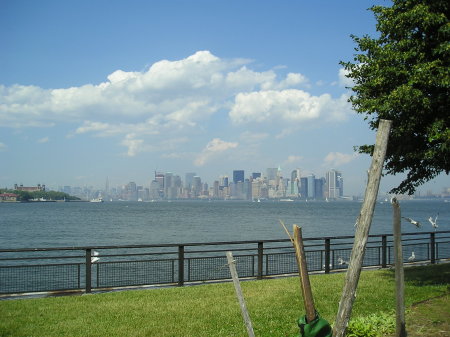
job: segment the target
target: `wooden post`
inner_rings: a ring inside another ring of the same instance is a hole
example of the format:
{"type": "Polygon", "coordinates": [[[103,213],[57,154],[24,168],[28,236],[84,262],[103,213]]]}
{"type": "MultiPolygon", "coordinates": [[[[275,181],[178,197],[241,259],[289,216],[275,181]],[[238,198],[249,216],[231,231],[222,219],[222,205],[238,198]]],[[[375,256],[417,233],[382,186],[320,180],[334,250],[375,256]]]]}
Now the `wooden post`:
{"type": "Polygon", "coordinates": [[[233,258],[232,252],[228,251],[226,254],[229,267],[230,271],[233,281],[236,293],[240,306],[242,315],[247,331],[249,337],[255,337],[251,322],[242,292],[235,264],[235,260],[233,258]]]}
{"type": "Polygon", "coordinates": [[[392,121],[380,120],[371,165],[368,176],[368,181],[366,189],[364,201],[362,206],[356,231],[348,270],[347,270],[345,283],[339,306],[338,312],[333,330],[333,337],[344,337],[346,328],[350,319],[352,308],[356,295],[356,290],[361,272],[365,249],[372,220],[380,183],[388,141],[392,121]]]}
{"type": "Polygon", "coordinates": [[[406,337],[405,311],[404,298],[404,280],[403,257],[402,251],[401,232],[401,212],[399,204],[395,197],[392,199],[393,215],[393,222],[394,244],[395,270],[396,292],[396,337],[406,337]]]}
{"type": "Polygon", "coordinates": [[[294,239],[294,245],[296,256],[299,272],[302,292],[306,314],[307,322],[310,322],[314,320],[316,315],[311,287],[308,273],[307,268],[306,259],[303,242],[301,228],[296,225],[293,225],[294,239]]]}

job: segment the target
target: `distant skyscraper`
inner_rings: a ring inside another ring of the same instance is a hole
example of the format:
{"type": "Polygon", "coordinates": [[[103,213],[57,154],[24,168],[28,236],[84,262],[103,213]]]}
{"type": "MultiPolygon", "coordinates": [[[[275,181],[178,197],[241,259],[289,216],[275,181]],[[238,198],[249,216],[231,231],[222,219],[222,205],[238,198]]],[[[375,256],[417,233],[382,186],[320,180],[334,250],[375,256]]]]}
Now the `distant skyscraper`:
{"type": "Polygon", "coordinates": [[[301,183],[300,184],[300,194],[301,198],[306,199],[308,196],[308,189],[307,178],[305,177],[301,177],[303,178],[300,178],[301,183]]]}
{"type": "Polygon", "coordinates": [[[325,182],[325,178],[321,178],[319,179],[315,179],[315,198],[318,199],[323,199],[323,189],[325,182]]]}
{"type": "Polygon", "coordinates": [[[155,180],[159,185],[159,196],[162,198],[164,195],[164,173],[155,171],[155,180]]]}
{"type": "Polygon", "coordinates": [[[223,188],[224,187],[228,187],[229,183],[229,179],[228,176],[224,175],[225,176],[220,176],[219,179],[219,186],[223,188]]]}
{"type": "Polygon", "coordinates": [[[244,178],[244,170],[234,170],[233,173],[233,183],[236,184],[239,182],[241,182],[243,183],[245,179],[244,178]]]}
{"type": "Polygon", "coordinates": [[[272,180],[276,180],[277,179],[278,169],[279,168],[267,168],[266,171],[266,176],[268,181],[272,180]]]}
{"type": "Polygon", "coordinates": [[[203,186],[201,180],[202,179],[198,176],[194,176],[193,178],[193,182],[192,191],[194,197],[197,197],[201,195],[202,194],[203,186]]]}
{"type": "Polygon", "coordinates": [[[343,180],[341,172],[340,172],[333,169],[326,173],[326,193],[329,198],[335,199],[343,196],[343,180]]]}
{"type": "Polygon", "coordinates": [[[256,179],[261,177],[261,173],[257,173],[255,172],[253,173],[252,174],[252,179],[256,179]]]}
{"type": "Polygon", "coordinates": [[[299,181],[301,177],[301,173],[299,168],[296,169],[291,172],[291,181],[299,181]]]}
{"type": "Polygon", "coordinates": [[[196,173],[192,172],[188,172],[190,173],[186,173],[185,178],[185,185],[184,185],[186,189],[190,190],[192,189],[192,185],[194,178],[195,175],[196,177],[196,173]]]}
{"type": "Polygon", "coordinates": [[[314,174],[310,174],[307,178],[307,196],[309,199],[313,199],[316,197],[315,192],[315,176],[314,174]]]}

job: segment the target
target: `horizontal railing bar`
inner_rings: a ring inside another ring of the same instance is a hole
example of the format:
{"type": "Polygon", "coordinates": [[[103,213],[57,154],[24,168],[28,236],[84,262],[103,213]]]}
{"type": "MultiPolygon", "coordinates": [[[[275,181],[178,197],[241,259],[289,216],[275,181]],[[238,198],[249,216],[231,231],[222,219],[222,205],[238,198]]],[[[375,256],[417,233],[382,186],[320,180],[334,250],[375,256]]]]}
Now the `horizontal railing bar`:
{"type": "Polygon", "coordinates": [[[37,264],[29,265],[31,264],[21,265],[4,265],[6,266],[0,265],[0,269],[3,268],[18,268],[23,267],[21,268],[38,267],[59,266],[80,266],[84,264],[82,263],[63,263],[59,264],[56,263],[52,264],[37,264]]]}
{"type": "MultiPolygon", "coordinates": [[[[232,241],[200,243],[201,242],[193,243],[163,244],[135,245],[126,245],[104,246],[92,246],[70,247],[40,248],[5,249],[0,249],[0,253],[15,252],[51,251],[61,250],[65,251],[70,250],[78,250],[95,249],[99,250],[104,249],[126,249],[149,248],[176,247],[182,246],[186,247],[203,246],[232,245],[253,244],[262,243],[285,242],[289,242],[291,239],[279,239],[277,240],[262,240],[232,241]]],[[[328,239],[332,240],[353,239],[354,236],[349,235],[347,236],[334,236],[324,237],[304,238],[303,241],[315,241],[328,239]]],[[[435,231],[437,232],[409,233],[402,233],[402,236],[406,236],[411,235],[415,236],[420,235],[429,235],[433,233],[437,234],[450,233],[450,231],[435,231]]],[[[393,234],[374,234],[369,236],[369,238],[380,238],[384,236],[389,237],[393,237],[393,234]]]]}
{"type": "Polygon", "coordinates": [[[60,259],[68,259],[81,258],[85,258],[85,255],[78,255],[76,256],[48,256],[28,257],[18,257],[4,258],[0,258],[0,261],[4,261],[23,260],[39,260],[60,259]]]}
{"type": "Polygon", "coordinates": [[[96,265],[111,264],[115,264],[132,263],[151,262],[162,262],[171,261],[175,261],[178,259],[156,259],[154,260],[133,260],[115,261],[111,261],[97,262],[93,263],[93,265],[98,264],[96,265]]]}

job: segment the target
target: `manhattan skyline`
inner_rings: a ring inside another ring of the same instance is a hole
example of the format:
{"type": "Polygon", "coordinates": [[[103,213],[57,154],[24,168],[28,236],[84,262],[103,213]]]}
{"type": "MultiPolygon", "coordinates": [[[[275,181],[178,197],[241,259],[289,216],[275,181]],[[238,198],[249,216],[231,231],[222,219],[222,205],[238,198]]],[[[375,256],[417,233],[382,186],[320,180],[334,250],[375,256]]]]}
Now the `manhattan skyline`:
{"type": "MultiPolygon", "coordinates": [[[[338,61],[352,60],[354,48],[350,35],[375,35],[375,20],[368,8],[375,4],[389,5],[388,1],[307,2],[271,1],[186,2],[182,1],[87,1],[67,2],[48,0],[33,2],[22,0],[5,0],[0,3],[0,42],[3,47],[0,59],[0,186],[45,184],[49,186],[94,186],[101,189],[107,176],[111,185],[120,186],[132,180],[146,184],[154,171],[179,173],[195,172],[206,181],[213,182],[220,175],[230,175],[236,167],[248,172],[263,170],[268,167],[281,167],[284,173],[299,168],[307,175],[312,173],[321,176],[332,167],[344,173],[346,195],[358,195],[364,192],[366,176],[372,158],[354,153],[353,146],[374,143],[375,136],[361,116],[355,113],[347,101],[351,93],[347,87],[351,85],[338,61]]],[[[423,193],[429,190],[437,193],[450,184],[449,176],[442,175],[417,189],[423,193]]],[[[402,177],[382,177],[380,193],[385,193],[398,184],[402,177]]]]}

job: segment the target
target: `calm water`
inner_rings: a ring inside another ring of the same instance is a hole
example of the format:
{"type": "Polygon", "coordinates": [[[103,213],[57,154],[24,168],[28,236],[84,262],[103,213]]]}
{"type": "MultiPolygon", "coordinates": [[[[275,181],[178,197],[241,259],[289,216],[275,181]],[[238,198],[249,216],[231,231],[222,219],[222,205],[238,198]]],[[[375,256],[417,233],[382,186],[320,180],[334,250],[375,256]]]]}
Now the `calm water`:
{"type": "MultiPolygon", "coordinates": [[[[279,223],[279,218],[291,227],[294,223],[302,226],[304,237],[316,237],[354,234],[354,225],[362,204],[357,202],[263,202],[259,203],[218,201],[214,202],[177,201],[146,203],[141,202],[69,203],[0,203],[0,248],[55,247],[98,245],[121,245],[229,241],[276,239],[285,239],[286,235],[279,223]]],[[[450,230],[450,202],[436,201],[401,201],[402,215],[415,219],[423,223],[421,230],[404,221],[402,223],[403,232],[428,232],[433,230],[428,220],[429,216],[435,217],[439,212],[438,225],[440,230],[450,230]]],[[[392,233],[392,208],[389,202],[377,204],[370,234],[392,233]]]]}

